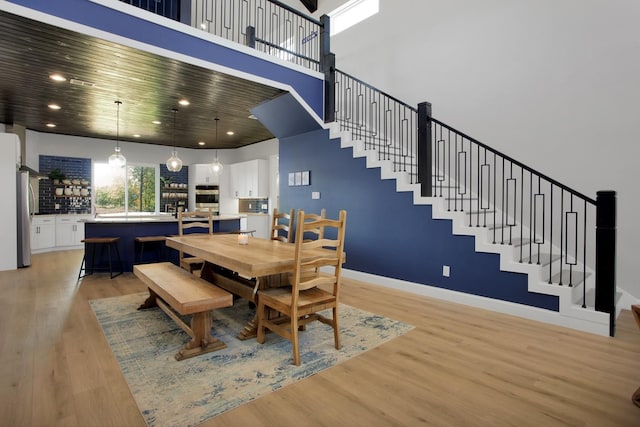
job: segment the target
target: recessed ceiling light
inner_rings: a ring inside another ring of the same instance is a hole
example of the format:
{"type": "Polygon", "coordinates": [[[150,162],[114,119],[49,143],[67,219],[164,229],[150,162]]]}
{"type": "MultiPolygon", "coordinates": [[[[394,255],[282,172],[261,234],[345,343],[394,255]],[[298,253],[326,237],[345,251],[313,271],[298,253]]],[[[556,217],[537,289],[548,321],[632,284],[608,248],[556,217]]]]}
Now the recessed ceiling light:
{"type": "Polygon", "coordinates": [[[199,141],[198,144],[198,145],[203,146],[207,144],[203,141],[199,141]]]}
{"type": "Polygon", "coordinates": [[[59,74],[53,74],[49,76],[52,80],[60,82],[65,81],[66,81],[66,78],[63,76],[59,74]]]}
{"type": "Polygon", "coordinates": [[[157,120],[153,120],[155,121],[152,121],[152,123],[157,125],[161,124],[161,121],[157,120]]]}
{"type": "Polygon", "coordinates": [[[48,107],[53,110],[59,110],[62,108],[59,105],[55,104],[48,104],[48,107]]]}
{"type": "Polygon", "coordinates": [[[227,131],[226,134],[229,135],[234,135],[234,132],[232,131],[227,131]]]}
{"type": "Polygon", "coordinates": [[[133,137],[135,138],[139,138],[142,136],[139,134],[133,134],[133,137]]]}
{"type": "Polygon", "coordinates": [[[179,104],[183,106],[187,106],[191,104],[190,103],[188,100],[184,99],[183,99],[179,101],[179,104]]]}
{"type": "Polygon", "coordinates": [[[50,128],[55,128],[56,126],[56,124],[51,123],[47,123],[46,126],[50,128]]]}

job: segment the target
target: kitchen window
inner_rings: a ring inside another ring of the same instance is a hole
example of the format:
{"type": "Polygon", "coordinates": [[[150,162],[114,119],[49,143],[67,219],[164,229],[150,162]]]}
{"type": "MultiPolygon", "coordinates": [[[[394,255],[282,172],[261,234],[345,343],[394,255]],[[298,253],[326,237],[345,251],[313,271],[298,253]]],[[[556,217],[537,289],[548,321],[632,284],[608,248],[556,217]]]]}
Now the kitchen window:
{"type": "Polygon", "coordinates": [[[126,167],[116,169],[112,168],[106,163],[94,163],[95,214],[125,214],[134,212],[149,213],[157,212],[158,179],[159,171],[157,166],[144,164],[128,163],[126,167]]]}

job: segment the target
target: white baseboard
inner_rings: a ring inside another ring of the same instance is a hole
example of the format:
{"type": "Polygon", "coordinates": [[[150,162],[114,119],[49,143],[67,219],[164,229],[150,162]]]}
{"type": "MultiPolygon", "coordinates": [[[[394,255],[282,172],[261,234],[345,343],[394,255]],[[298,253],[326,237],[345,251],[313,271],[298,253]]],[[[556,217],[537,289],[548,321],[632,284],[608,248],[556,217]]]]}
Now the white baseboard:
{"type": "Polygon", "coordinates": [[[408,292],[415,294],[461,304],[516,316],[532,320],[578,330],[608,337],[609,333],[608,324],[603,324],[582,319],[577,319],[562,315],[556,312],[533,307],[450,290],[437,287],[400,280],[351,270],[343,269],[341,274],[345,277],[376,285],[408,292]]]}

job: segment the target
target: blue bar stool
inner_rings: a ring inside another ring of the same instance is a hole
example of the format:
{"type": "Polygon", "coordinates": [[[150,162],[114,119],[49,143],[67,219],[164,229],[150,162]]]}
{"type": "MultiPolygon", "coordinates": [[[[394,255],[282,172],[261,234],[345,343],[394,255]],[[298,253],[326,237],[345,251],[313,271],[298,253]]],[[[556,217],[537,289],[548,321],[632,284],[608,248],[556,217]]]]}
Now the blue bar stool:
{"type": "Polygon", "coordinates": [[[145,243],[154,245],[156,248],[157,260],[156,258],[155,262],[160,262],[164,260],[162,254],[166,239],[166,236],[137,236],[134,241],[134,245],[139,246],[140,249],[137,261],[138,264],[143,263],[144,257],[144,253],[145,243]]]}

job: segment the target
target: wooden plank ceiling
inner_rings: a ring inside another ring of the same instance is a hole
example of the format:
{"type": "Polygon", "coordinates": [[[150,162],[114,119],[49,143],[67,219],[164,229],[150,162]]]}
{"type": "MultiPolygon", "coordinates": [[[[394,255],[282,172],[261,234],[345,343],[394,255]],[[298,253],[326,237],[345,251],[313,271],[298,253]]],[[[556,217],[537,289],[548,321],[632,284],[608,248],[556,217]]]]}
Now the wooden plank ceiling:
{"type": "Polygon", "coordinates": [[[116,100],[120,100],[119,140],[189,148],[236,148],[272,138],[272,134],[256,120],[250,118],[250,108],[281,94],[282,90],[110,42],[4,12],[0,13],[0,123],[19,124],[36,131],[114,140],[116,136],[116,100]],[[67,81],[55,82],[48,77],[55,72],[63,75],[67,81]],[[220,117],[217,146],[214,117],[220,117]],[[180,99],[189,100],[190,106],[177,105],[180,99]],[[59,104],[60,110],[49,109],[48,104],[59,104]],[[175,137],[173,108],[179,109],[175,116],[175,137]],[[48,123],[56,124],[55,128],[46,127],[48,123]]]}

